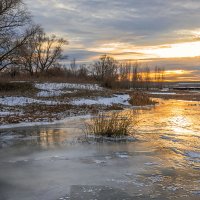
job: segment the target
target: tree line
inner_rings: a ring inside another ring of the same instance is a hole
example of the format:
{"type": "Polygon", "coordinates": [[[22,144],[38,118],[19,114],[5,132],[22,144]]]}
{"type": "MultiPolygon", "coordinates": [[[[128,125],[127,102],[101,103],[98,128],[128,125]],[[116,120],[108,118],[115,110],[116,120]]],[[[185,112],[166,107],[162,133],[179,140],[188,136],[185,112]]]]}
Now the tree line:
{"type": "Polygon", "coordinates": [[[165,69],[157,66],[152,70],[149,66],[143,67],[138,64],[138,62],[126,61],[117,61],[113,58],[107,55],[104,55],[100,57],[99,61],[95,62],[91,67],[92,76],[98,81],[104,84],[104,86],[114,88],[112,87],[129,88],[144,88],[148,89],[151,87],[162,87],[165,80],[165,69]]]}
{"type": "Polygon", "coordinates": [[[93,63],[89,65],[80,64],[79,66],[74,58],[71,63],[69,68],[63,66],[63,75],[67,78],[74,77],[74,79],[79,79],[81,78],[93,80],[101,84],[106,87],[115,88],[127,88],[125,89],[134,88],[143,88],[148,89],[151,87],[157,87],[162,88],[163,84],[165,80],[165,68],[156,66],[154,68],[147,66],[141,66],[138,62],[128,61],[117,61],[112,57],[108,55],[102,55],[98,60],[93,63]]]}

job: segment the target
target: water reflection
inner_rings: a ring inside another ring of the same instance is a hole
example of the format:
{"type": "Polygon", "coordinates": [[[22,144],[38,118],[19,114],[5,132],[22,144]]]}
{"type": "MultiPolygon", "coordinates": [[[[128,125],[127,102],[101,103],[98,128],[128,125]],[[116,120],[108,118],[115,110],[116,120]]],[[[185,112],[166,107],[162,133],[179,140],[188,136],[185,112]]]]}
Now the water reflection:
{"type": "Polygon", "coordinates": [[[82,131],[78,128],[59,128],[59,124],[55,127],[44,127],[20,128],[13,130],[0,131],[0,148],[3,148],[13,146],[37,146],[41,148],[49,148],[58,147],[63,145],[67,142],[71,142],[76,139],[78,135],[82,133],[82,131]],[[74,135],[72,134],[75,133],[74,135]]]}
{"type": "MultiPolygon", "coordinates": [[[[200,112],[200,107],[197,103],[193,102],[170,100],[159,100],[160,104],[148,110],[144,108],[133,113],[137,116],[138,121],[135,134],[137,138],[141,141],[146,141],[146,145],[150,148],[156,148],[157,151],[160,152],[161,156],[165,155],[166,160],[170,161],[173,166],[192,166],[198,168],[200,167],[200,124],[199,120],[200,112]],[[187,161],[190,160],[190,162],[187,161]]],[[[126,117],[128,111],[123,111],[126,117]]]]}
{"type": "MultiPolygon", "coordinates": [[[[172,143],[175,147],[175,145],[187,146],[187,148],[199,148],[198,143],[200,136],[199,134],[200,130],[199,115],[200,117],[200,107],[197,103],[193,103],[184,101],[168,100],[159,100],[159,105],[152,107],[146,107],[145,109],[131,110],[133,111],[127,110],[121,112],[126,116],[130,114],[131,111],[135,117],[137,122],[136,129],[136,136],[142,140],[147,140],[153,142],[159,141],[162,146],[169,147],[172,143]]],[[[84,122],[81,120],[72,121],[67,122],[64,124],[44,127],[20,128],[13,130],[0,131],[0,141],[1,147],[13,145],[37,145],[42,148],[46,148],[63,145],[65,142],[70,141],[82,134],[83,134],[83,130],[82,130],[84,122]]]]}

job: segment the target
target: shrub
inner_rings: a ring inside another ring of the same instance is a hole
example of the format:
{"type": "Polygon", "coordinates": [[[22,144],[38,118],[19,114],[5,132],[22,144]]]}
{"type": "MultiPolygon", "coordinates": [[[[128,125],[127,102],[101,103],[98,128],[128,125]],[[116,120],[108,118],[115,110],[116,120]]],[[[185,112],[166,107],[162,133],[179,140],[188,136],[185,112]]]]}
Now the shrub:
{"type": "Polygon", "coordinates": [[[154,105],[158,102],[153,101],[147,94],[140,92],[137,92],[130,94],[130,98],[129,103],[134,106],[143,106],[150,105],[154,105]]]}
{"type": "Polygon", "coordinates": [[[86,134],[92,134],[96,136],[111,137],[121,137],[130,135],[133,129],[134,123],[135,125],[134,118],[130,115],[124,116],[118,112],[115,112],[111,114],[104,114],[102,113],[97,115],[96,117],[92,118],[90,122],[86,123],[86,134]]]}

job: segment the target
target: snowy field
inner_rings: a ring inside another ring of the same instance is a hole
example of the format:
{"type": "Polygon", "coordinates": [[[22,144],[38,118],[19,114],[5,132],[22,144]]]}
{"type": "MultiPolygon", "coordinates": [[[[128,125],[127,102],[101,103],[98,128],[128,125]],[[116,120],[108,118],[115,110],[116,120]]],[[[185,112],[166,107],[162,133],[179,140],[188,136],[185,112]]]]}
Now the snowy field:
{"type": "Polygon", "coordinates": [[[18,124],[29,123],[34,123],[38,124],[39,122],[44,123],[63,120],[64,118],[88,114],[94,109],[102,111],[113,104],[125,107],[131,106],[129,103],[130,96],[127,94],[115,94],[110,90],[103,88],[96,84],[82,84],[60,83],[36,83],[34,85],[37,90],[32,95],[26,96],[22,94],[21,96],[16,94],[12,96],[11,94],[7,95],[0,96],[0,126],[3,127],[11,123],[18,124]]]}
{"type": "MultiPolygon", "coordinates": [[[[136,109],[141,106],[133,106],[129,103],[130,95],[124,91],[114,91],[107,89],[103,88],[97,84],[84,84],[62,83],[33,83],[33,87],[36,89],[31,94],[27,94],[20,93],[20,95],[16,95],[19,93],[11,94],[7,94],[0,96],[0,126],[6,125],[11,123],[36,122],[50,122],[54,121],[61,120],[67,117],[77,116],[87,114],[91,114],[91,112],[95,110],[104,111],[111,109],[115,106],[122,109],[125,108],[131,108],[135,107],[136,109]]],[[[171,98],[175,98],[177,96],[187,96],[178,92],[170,91],[170,88],[162,88],[164,89],[147,92],[145,94],[156,97],[152,95],[158,95],[159,98],[167,96],[171,98]]],[[[188,92],[188,94],[192,94],[192,98],[188,96],[188,100],[196,101],[195,95],[200,93],[194,93],[188,92]]],[[[144,109],[147,106],[143,106],[144,109]]],[[[137,93],[136,96],[137,99],[137,93]]]]}

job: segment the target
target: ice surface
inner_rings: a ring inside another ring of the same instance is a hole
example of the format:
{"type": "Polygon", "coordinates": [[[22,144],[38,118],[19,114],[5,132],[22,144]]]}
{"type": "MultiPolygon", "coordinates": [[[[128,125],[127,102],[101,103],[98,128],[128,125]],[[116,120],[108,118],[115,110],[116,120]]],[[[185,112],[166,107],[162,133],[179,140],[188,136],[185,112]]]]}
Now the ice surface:
{"type": "Polygon", "coordinates": [[[192,158],[199,158],[200,160],[200,152],[196,152],[188,151],[190,152],[186,152],[186,155],[192,158]]]}

